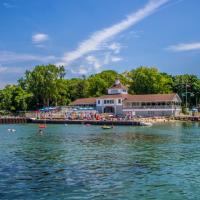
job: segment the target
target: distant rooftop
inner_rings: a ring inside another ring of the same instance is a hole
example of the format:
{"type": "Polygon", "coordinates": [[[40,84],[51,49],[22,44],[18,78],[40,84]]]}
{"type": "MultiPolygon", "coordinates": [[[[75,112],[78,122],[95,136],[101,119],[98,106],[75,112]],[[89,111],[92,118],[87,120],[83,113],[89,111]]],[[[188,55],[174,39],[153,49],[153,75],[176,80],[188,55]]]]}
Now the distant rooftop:
{"type": "Polygon", "coordinates": [[[96,98],[79,98],[81,99],[77,99],[70,104],[70,105],[74,106],[72,105],[82,105],[80,104],[87,105],[96,104],[96,98]]]}
{"type": "Polygon", "coordinates": [[[118,78],[115,82],[109,89],[123,89],[127,90],[127,87],[122,84],[118,78]]]}

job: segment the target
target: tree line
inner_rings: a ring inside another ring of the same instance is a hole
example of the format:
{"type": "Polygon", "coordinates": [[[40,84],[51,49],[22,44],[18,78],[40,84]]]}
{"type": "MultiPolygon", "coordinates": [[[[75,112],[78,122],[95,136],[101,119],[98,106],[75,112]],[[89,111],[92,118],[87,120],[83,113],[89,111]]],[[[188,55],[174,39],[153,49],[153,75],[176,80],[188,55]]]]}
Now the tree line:
{"type": "Polygon", "coordinates": [[[130,94],[146,94],[178,93],[182,100],[183,107],[187,105],[192,108],[198,106],[200,99],[200,80],[197,75],[186,74],[173,76],[169,74],[161,72],[155,67],[150,67],[142,66],[132,70],[121,73],[111,70],[102,71],[101,73],[94,74],[87,77],[85,76],[78,78],[65,79],[65,69],[62,65],[58,67],[54,65],[51,64],[47,65],[39,65],[30,71],[26,71],[23,77],[19,79],[17,85],[8,85],[4,88],[0,90],[0,110],[13,112],[31,110],[35,110],[47,106],[57,106],[66,105],[78,98],[97,97],[107,93],[107,89],[114,83],[115,79],[120,79],[122,83],[128,87],[130,94]]]}

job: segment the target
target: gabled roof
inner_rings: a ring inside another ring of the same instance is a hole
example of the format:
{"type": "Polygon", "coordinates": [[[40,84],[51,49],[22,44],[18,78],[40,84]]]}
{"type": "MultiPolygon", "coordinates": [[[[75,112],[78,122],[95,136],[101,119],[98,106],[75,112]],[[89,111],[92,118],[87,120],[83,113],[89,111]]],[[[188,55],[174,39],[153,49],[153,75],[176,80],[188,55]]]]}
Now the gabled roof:
{"type": "Polygon", "coordinates": [[[125,100],[125,101],[136,102],[158,102],[175,101],[175,99],[176,97],[178,101],[181,101],[178,95],[174,93],[170,93],[172,94],[152,94],[138,95],[122,94],[105,95],[103,96],[98,97],[97,99],[110,99],[121,98],[125,100]]]}
{"type": "Polygon", "coordinates": [[[92,104],[96,104],[96,98],[79,98],[81,99],[76,99],[76,100],[70,103],[70,105],[86,105],[89,104],[87,105],[92,104]]]}
{"type": "Polygon", "coordinates": [[[162,102],[171,101],[175,101],[176,98],[176,96],[178,101],[182,101],[181,100],[177,94],[175,93],[172,93],[168,94],[153,94],[137,95],[126,95],[128,96],[124,99],[127,101],[136,102],[162,102]]]}
{"type": "Polygon", "coordinates": [[[123,85],[120,81],[116,81],[109,89],[123,89],[127,90],[127,87],[123,85]]]}
{"type": "Polygon", "coordinates": [[[72,102],[73,103],[69,104],[73,106],[78,105],[96,104],[96,99],[113,99],[120,98],[128,102],[165,102],[169,101],[169,102],[173,101],[177,101],[181,102],[181,100],[179,96],[175,93],[170,93],[172,94],[151,94],[139,95],[121,94],[105,95],[95,98],[84,98],[78,99],[72,102]]]}

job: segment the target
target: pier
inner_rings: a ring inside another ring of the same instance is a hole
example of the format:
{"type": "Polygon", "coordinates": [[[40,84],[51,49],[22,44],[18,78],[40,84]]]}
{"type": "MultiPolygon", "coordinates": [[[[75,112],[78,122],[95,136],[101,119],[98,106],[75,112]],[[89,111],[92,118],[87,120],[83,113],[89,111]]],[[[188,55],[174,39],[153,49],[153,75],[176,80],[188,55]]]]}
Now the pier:
{"type": "Polygon", "coordinates": [[[43,123],[50,124],[83,124],[100,125],[115,125],[132,126],[140,126],[142,125],[141,122],[137,121],[115,121],[107,120],[109,121],[95,120],[63,120],[49,119],[45,120],[35,119],[30,119],[30,123],[43,124],[43,123]]]}
{"type": "Polygon", "coordinates": [[[0,124],[21,124],[30,122],[30,119],[25,117],[3,117],[1,118],[0,119],[0,124]]]}

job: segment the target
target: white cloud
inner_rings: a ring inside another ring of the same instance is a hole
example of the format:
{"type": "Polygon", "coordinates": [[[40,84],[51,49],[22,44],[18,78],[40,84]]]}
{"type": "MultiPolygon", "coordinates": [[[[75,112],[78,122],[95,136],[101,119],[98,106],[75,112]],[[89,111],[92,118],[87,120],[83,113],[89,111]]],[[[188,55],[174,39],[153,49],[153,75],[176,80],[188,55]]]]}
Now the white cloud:
{"type": "Polygon", "coordinates": [[[13,73],[14,74],[18,73],[22,73],[26,70],[24,68],[18,67],[10,67],[0,66],[0,73],[3,74],[8,74],[13,73]]]}
{"type": "Polygon", "coordinates": [[[114,42],[113,43],[107,46],[109,50],[115,51],[113,52],[116,54],[118,54],[120,51],[122,47],[120,43],[114,42]]]}
{"type": "Polygon", "coordinates": [[[99,58],[98,60],[97,57],[93,56],[89,55],[91,56],[87,56],[86,59],[88,61],[88,65],[89,64],[93,66],[95,70],[99,70],[101,66],[99,58]]]}
{"type": "Polygon", "coordinates": [[[111,61],[114,62],[118,62],[124,59],[120,58],[122,57],[117,57],[113,56],[112,58],[111,56],[111,61]]]}
{"type": "Polygon", "coordinates": [[[111,63],[118,62],[124,59],[122,59],[122,58],[118,56],[114,56],[112,53],[108,52],[105,54],[105,57],[103,61],[103,64],[106,65],[110,64],[111,63]]]}
{"type": "Polygon", "coordinates": [[[161,6],[168,2],[170,0],[150,0],[148,4],[147,4],[141,9],[136,12],[135,12],[130,15],[124,20],[112,26],[96,32],[91,35],[88,39],[80,43],[80,44],[76,50],[69,52],[65,53],[61,60],[59,64],[61,64],[65,66],[69,65],[70,63],[91,52],[96,51],[99,49],[102,44],[117,35],[134,25],[140,21],[154,12],[161,6]]]}
{"type": "Polygon", "coordinates": [[[85,75],[89,72],[88,68],[84,67],[85,66],[80,66],[80,67],[77,72],[77,73],[81,75],[85,75]]]}
{"type": "Polygon", "coordinates": [[[47,63],[51,61],[55,61],[56,59],[56,57],[52,55],[48,56],[43,56],[28,54],[21,54],[13,52],[4,51],[0,51],[0,63],[4,64],[9,63],[18,62],[33,61],[37,61],[47,63]]]}
{"type": "Polygon", "coordinates": [[[174,45],[169,46],[167,49],[171,51],[177,52],[184,51],[199,50],[200,48],[200,42],[195,42],[197,43],[185,43],[174,45]]]}
{"type": "Polygon", "coordinates": [[[49,39],[49,36],[46,34],[42,33],[38,33],[34,35],[33,34],[32,39],[33,43],[40,43],[45,41],[49,39]]]}

